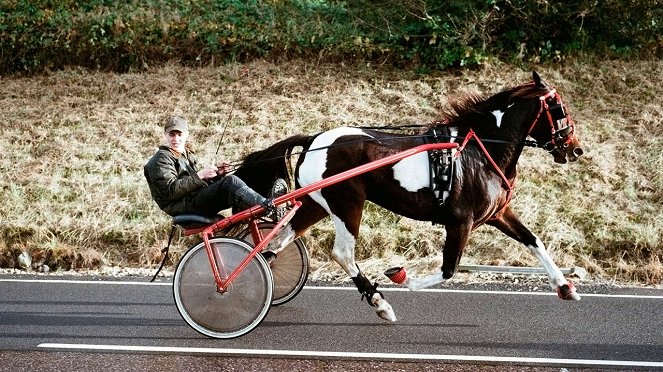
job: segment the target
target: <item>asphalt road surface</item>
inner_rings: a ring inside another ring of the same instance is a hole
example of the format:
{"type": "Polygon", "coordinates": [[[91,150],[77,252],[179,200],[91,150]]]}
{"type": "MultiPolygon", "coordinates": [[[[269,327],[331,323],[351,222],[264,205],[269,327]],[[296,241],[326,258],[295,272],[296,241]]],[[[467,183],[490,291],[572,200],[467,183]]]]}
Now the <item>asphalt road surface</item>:
{"type": "Polygon", "coordinates": [[[522,292],[517,289],[493,290],[443,287],[415,292],[387,287],[383,292],[394,308],[399,321],[392,324],[379,319],[353,287],[308,286],[291,302],[271,309],[264,321],[251,333],[232,340],[210,339],[196,332],[182,320],[174,304],[170,279],[150,284],[147,278],[112,280],[98,278],[36,277],[0,275],[0,371],[67,370],[119,370],[182,370],[190,372],[209,369],[235,371],[255,370],[326,371],[387,369],[391,371],[444,370],[462,371],[491,369],[528,370],[592,369],[643,370],[663,370],[663,290],[630,288],[607,290],[602,294],[588,294],[578,285],[583,300],[577,302],[561,301],[551,292],[522,292]]]}

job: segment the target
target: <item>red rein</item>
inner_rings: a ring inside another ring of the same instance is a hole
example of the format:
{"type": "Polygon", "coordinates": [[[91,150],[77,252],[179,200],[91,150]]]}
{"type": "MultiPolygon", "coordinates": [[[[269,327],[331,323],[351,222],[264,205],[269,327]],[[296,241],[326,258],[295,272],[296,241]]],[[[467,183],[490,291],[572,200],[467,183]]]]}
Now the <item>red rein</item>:
{"type": "Polygon", "coordinates": [[[509,204],[513,194],[514,184],[509,181],[502,171],[497,165],[488,152],[480,139],[472,129],[470,129],[463,142],[456,152],[454,156],[458,158],[470,139],[475,138],[479,146],[495,170],[502,179],[506,185],[507,189],[507,194],[505,203],[495,212],[491,218],[495,218],[495,216],[499,213],[509,204]]]}

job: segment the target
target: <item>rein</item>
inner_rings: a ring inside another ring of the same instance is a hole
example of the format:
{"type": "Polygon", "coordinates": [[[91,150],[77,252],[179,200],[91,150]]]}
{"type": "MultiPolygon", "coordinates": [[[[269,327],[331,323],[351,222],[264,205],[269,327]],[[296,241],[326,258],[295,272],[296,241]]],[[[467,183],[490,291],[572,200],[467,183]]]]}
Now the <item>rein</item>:
{"type": "MultiPolygon", "coordinates": [[[[372,141],[383,141],[387,140],[391,141],[408,138],[425,138],[429,135],[422,134],[418,135],[407,135],[378,140],[371,138],[364,138],[353,141],[330,145],[302,151],[290,153],[289,156],[305,154],[311,152],[339,147],[349,146],[354,144],[372,141]]],[[[534,148],[544,148],[544,146],[539,144],[535,141],[531,140],[527,140],[520,142],[509,141],[494,139],[483,139],[483,143],[489,143],[509,145],[521,145],[534,148]]],[[[413,128],[421,128],[425,126],[421,125],[402,125],[400,126],[353,126],[350,128],[381,130],[397,130],[413,128]]],[[[467,136],[455,136],[452,138],[461,139],[465,142],[472,136],[478,139],[477,135],[471,129],[467,136]]],[[[281,155],[275,157],[254,161],[253,163],[265,162],[280,159],[284,159],[288,155],[281,155]]],[[[237,161],[230,164],[235,168],[229,172],[231,172],[238,168],[244,161],[237,161]]]]}

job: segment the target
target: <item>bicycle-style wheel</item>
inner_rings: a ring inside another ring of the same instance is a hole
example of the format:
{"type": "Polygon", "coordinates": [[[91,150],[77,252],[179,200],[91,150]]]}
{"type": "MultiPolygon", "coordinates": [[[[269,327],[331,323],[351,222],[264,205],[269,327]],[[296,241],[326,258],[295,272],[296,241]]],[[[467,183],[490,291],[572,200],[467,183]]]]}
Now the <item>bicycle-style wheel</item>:
{"type": "MultiPolygon", "coordinates": [[[[304,242],[298,238],[285,247],[269,265],[271,269],[274,281],[274,292],[272,305],[275,306],[281,305],[291,300],[298,295],[305,285],[309,272],[309,257],[304,242]]],[[[276,225],[268,222],[262,222],[257,225],[264,236],[276,225]]],[[[239,234],[239,238],[244,239],[252,245],[254,244],[249,227],[239,234]]]]}
{"type": "MultiPolygon", "coordinates": [[[[273,279],[269,267],[261,255],[254,256],[223,293],[218,292],[204,243],[201,242],[190,249],[182,258],[175,272],[173,287],[174,297],[178,311],[186,322],[197,331],[209,337],[227,339],[241,336],[249,332],[259,325],[268,313],[273,297],[273,279]]],[[[210,244],[216,256],[217,265],[222,278],[229,276],[249,254],[252,250],[251,245],[242,240],[231,238],[221,237],[210,239],[210,244]]]]}

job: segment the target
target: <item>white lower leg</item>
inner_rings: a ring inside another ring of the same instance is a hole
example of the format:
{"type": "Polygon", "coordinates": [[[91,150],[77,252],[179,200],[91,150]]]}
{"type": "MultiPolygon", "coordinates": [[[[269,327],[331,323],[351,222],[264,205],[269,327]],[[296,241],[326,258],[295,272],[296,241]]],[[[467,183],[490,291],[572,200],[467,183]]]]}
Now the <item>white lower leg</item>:
{"type": "Polygon", "coordinates": [[[395,314],[392,307],[379,293],[375,293],[370,300],[372,304],[376,307],[376,314],[381,318],[393,322],[397,321],[395,314]]]}
{"type": "Polygon", "coordinates": [[[343,269],[351,277],[356,277],[359,273],[359,269],[358,269],[354,259],[354,254],[355,238],[345,226],[344,222],[334,215],[331,215],[332,219],[335,225],[336,236],[335,236],[334,247],[332,251],[332,257],[343,269]]]}
{"type": "Polygon", "coordinates": [[[555,290],[559,287],[563,285],[568,284],[568,282],[564,277],[562,272],[554,262],[541,241],[537,236],[536,241],[536,246],[528,246],[529,249],[534,253],[549,277],[550,283],[551,288],[555,290]]]}
{"type": "Polygon", "coordinates": [[[443,275],[440,271],[440,273],[432,275],[422,278],[412,278],[408,277],[404,283],[408,288],[409,290],[414,291],[432,286],[443,282],[448,279],[443,278],[443,275]]]}
{"type": "MultiPolygon", "coordinates": [[[[357,266],[354,257],[355,238],[345,226],[344,222],[334,215],[331,216],[335,224],[336,235],[332,255],[334,259],[344,270],[350,277],[355,278],[361,273],[357,266]]],[[[376,307],[376,314],[381,318],[393,322],[397,320],[392,307],[379,293],[374,293],[371,297],[366,300],[376,307]]]]}

